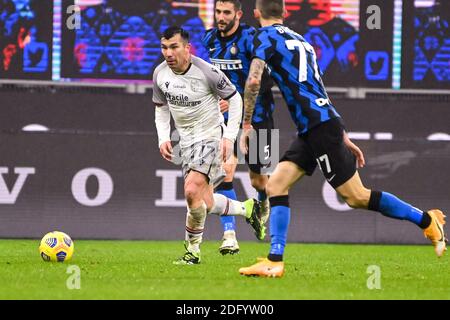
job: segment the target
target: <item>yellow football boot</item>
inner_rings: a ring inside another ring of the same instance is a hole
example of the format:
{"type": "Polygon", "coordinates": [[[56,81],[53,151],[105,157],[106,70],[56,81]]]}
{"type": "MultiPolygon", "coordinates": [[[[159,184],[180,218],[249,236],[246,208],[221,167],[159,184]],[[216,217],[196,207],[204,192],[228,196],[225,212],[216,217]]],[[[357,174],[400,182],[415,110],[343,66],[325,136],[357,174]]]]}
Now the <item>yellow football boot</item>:
{"type": "Polygon", "coordinates": [[[266,258],[259,258],[257,263],[251,266],[238,269],[241,275],[251,276],[268,277],[282,277],[284,273],[284,262],[281,261],[277,262],[271,261],[266,258]]]}
{"type": "Polygon", "coordinates": [[[433,209],[428,211],[428,213],[431,218],[431,222],[430,226],[424,229],[424,233],[425,237],[429,239],[432,243],[435,249],[435,251],[438,257],[441,257],[447,249],[446,248],[446,244],[447,240],[445,237],[444,231],[445,219],[446,217],[443,212],[437,209],[433,209]]]}

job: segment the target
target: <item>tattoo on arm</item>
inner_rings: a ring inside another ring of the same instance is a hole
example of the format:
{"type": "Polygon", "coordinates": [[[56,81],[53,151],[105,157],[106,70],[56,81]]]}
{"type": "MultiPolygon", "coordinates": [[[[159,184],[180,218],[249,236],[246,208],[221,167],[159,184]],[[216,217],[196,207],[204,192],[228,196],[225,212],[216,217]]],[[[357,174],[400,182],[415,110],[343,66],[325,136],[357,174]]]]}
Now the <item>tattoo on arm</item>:
{"type": "Polygon", "coordinates": [[[251,123],[256,101],[261,87],[261,80],[265,65],[265,63],[262,59],[255,58],[252,62],[250,67],[249,76],[246,82],[245,88],[244,99],[244,123],[251,123]]]}

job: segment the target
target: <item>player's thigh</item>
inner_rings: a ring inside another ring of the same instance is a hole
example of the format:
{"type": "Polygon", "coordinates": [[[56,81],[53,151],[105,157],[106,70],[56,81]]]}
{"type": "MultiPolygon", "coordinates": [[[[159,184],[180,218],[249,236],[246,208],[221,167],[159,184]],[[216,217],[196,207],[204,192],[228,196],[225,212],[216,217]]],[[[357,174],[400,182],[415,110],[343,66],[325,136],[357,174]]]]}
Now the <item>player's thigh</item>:
{"type": "Polygon", "coordinates": [[[312,151],[314,157],[327,181],[335,189],[342,185],[353,177],[356,172],[356,157],[345,144],[343,139],[344,127],[339,119],[332,119],[310,130],[306,139],[306,142],[312,151]]]}
{"type": "Polygon", "coordinates": [[[194,185],[199,183],[216,185],[222,181],[225,176],[225,173],[222,166],[222,160],[220,150],[220,141],[216,140],[203,140],[187,148],[181,150],[183,162],[182,165],[183,173],[186,181],[185,186],[193,184],[194,185]]]}
{"type": "Polygon", "coordinates": [[[299,180],[305,175],[305,171],[293,162],[289,161],[283,161],[278,164],[275,169],[273,173],[270,177],[266,186],[266,191],[269,197],[287,195],[291,187],[299,180]]]}
{"type": "Polygon", "coordinates": [[[291,143],[289,147],[280,160],[274,171],[271,175],[266,186],[266,191],[269,197],[284,195],[287,195],[289,190],[293,184],[303,177],[305,175],[311,176],[317,167],[317,163],[310,147],[305,141],[304,137],[297,136],[291,143]]]}

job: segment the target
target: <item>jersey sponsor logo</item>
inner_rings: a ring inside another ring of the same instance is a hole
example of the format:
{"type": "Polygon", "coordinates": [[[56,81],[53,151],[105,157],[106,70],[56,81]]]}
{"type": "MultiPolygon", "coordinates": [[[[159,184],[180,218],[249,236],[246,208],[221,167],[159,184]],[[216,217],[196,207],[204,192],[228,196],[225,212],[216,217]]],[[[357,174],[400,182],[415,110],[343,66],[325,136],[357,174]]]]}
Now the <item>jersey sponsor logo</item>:
{"type": "Polygon", "coordinates": [[[165,97],[169,104],[179,106],[186,106],[191,107],[196,106],[201,104],[201,101],[189,101],[189,97],[188,97],[183,94],[174,95],[167,92],[165,92],[165,97]]]}
{"type": "Polygon", "coordinates": [[[167,92],[165,92],[165,96],[167,100],[180,101],[188,101],[189,99],[190,98],[184,95],[185,94],[173,95],[167,92]]]}
{"type": "Polygon", "coordinates": [[[234,60],[222,59],[211,59],[212,64],[221,70],[241,70],[243,69],[243,65],[242,60],[238,59],[234,60]]]}

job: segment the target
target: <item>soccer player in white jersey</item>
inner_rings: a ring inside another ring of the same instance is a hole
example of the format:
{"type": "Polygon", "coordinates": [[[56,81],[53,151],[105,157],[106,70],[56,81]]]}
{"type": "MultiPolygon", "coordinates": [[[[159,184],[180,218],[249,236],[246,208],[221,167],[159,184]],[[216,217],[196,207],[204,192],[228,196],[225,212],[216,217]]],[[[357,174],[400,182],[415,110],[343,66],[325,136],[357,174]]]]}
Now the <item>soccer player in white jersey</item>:
{"type": "Polygon", "coordinates": [[[207,214],[244,216],[255,231],[256,236],[263,232],[263,225],[258,217],[260,208],[259,201],[252,199],[242,202],[229,199],[222,195],[213,193],[213,188],[223,181],[225,174],[221,164],[230,156],[239,130],[242,114],[242,100],[235,87],[219,69],[190,53],[189,34],[181,28],[175,26],[167,29],[163,34],[161,40],[161,48],[165,61],[156,68],[153,77],[154,86],[153,93],[153,101],[155,105],[155,120],[158,136],[160,152],[163,158],[169,161],[174,159],[172,144],[170,137],[170,117],[172,116],[180,137],[180,143],[182,168],[185,181],[184,190],[187,206],[185,253],[175,264],[200,264],[200,249],[205,221],[207,214]],[[226,127],[219,107],[219,98],[229,101],[229,119],[226,127]]]}

